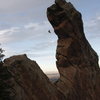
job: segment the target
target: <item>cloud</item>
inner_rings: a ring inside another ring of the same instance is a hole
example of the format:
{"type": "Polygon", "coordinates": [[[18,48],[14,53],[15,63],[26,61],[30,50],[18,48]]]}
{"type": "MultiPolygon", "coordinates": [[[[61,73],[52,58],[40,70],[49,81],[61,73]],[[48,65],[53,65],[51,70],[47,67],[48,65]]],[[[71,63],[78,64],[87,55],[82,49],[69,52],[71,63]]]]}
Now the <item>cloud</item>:
{"type": "Polygon", "coordinates": [[[40,26],[39,25],[38,23],[37,23],[29,23],[29,24],[24,26],[25,29],[35,29],[40,26]]]}
{"type": "Polygon", "coordinates": [[[0,31],[0,35],[3,35],[15,32],[20,29],[17,27],[12,27],[12,28],[1,30],[0,31]]]}
{"type": "Polygon", "coordinates": [[[2,46],[5,51],[6,58],[7,57],[8,57],[12,55],[20,54],[24,54],[22,53],[28,54],[29,57],[34,59],[35,58],[40,58],[44,56],[44,57],[48,56],[55,55],[56,43],[56,35],[54,35],[52,26],[48,23],[50,22],[45,21],[44,22],[36,23],[28,23],[20,27],[13,27],[6,29],[0,30],[0,42],[2,45],[2,46]],[[52,33],[48,33],[48,30],[51,30],[52,33]]]}
{"type": "Polygon", "coordinates": [[[86,22],[85,23],[85,27],[89,28],[89,29],[93,28],[93,29],[97,28],[95,29],[100,28],[100,16],[98,16],[86,22]]]}
{"type": "Polygon", "coordinates": [[[86,35],[92,39],[99,38],[100,38],[100,15],[99,15],[94,18],[90,20],[85,22],[85,29],[86,33],[89,33],[86,35]]]}
{"type": "Polygon", "coordinates": [[[52,57],[53,55],[53,53],[52,52],[42,53],[34,53],[30,52],[32,53],[28,53],[28,56],[32,58],[43,58],[44,56],[44,58],[48,57],[52,57]]]}
{"type": "Polygon", "coordinates": [[[21,25],[24,25],[30,22],[41,22],[47,20],[46,17],[46,10],[49,5],[53,4],[54,0],[12,0],[6,1],[8,0],[0,0],[0,26],[7,27],[5,28],[12,26],[16,26],[14,27],[18,26],[17,27],[21,25]]]}
{"type": "Polygon", "coordinates": [[[0,10],[1,8],[0,12],[9,12],[7,13],[11,12],[24,11],[22,10],[32,9],[34,6],[34,8],[38,8],[42,6],[44,6],[53,2],[53,0],[48,0],[50,1],[44,0],[8,0],[10,1],[4,0],[0,0],[0,10]]]}
{"type": "Polygon", "coordinates": [[[51,29],[52,31],[52,29],[51,25],[47,22],[44,22],[40,23],[29,23],[25,25],[24,25],[21,27],[10,27],[12,28],[0,30],[0,36],[1,40],[0,38],[0,43],[11,43],[23,41],[31,40],[35,39],[35,40],[40,38],[41,40],[41,38],[44,39],[44,37],[48,36],[48,30],[51,29]]]}
{"type": "Polygon", "coordinates": [[[56,43],[56,41],[45,41],[47,42],[43,42],[36,44],[33,48],[32,46],[32,50],[38,51],[39,50],[40,51],[41,49],[41,51],[46,49],[50,49],[48,48],[51,47],[55,45],[56,43]]]}
{"type": "Polygon", "coordinates": [[[43,54],[44,52],[47,53],[53,50],[50,49],[54,49],[56,46],[56,41],[52,41],[51,39],[51,41],[49,40],[44,42],[40,41],[41,42],[37,43],[25,50],[22,50],[21,53],[24,53],[22,52],[27,53],[31,53],[29,52],[33,53],[32,52],[36,53],[40,53],[43,54]]]}
{"type": "Polygon", "coordinates": [[[6,42],[6,43],[11,40],[11,36],[14,35],[12,34],[18,32],[19,28],[17,27],[12,27],[12,28],[1,30],[0,31],[0,43],[2,43],[6,42]]]}

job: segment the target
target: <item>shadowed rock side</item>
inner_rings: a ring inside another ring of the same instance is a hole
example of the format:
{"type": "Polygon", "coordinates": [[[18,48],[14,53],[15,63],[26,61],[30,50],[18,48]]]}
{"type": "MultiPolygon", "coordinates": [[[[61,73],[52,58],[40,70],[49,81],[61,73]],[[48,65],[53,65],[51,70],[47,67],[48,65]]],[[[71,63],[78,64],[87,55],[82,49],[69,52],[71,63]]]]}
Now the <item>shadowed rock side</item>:
{"type": "Polygon", "coordinates": [[[20,55],[18,56],[14,56],[9,58],[5,60],[3,66],[0,66],[0,71],[1,73],[2,71],[2,77],[0,73],[0,81],[2,78],[2,81],[0,83],[2,82],[2,84],[0,84],[0,93],[3,93],[1,94],[0,95],[0,100],[65,100],[64,95],[61,94],[49,80],[45,74],[42,71],[35,61],[30,61],[32,60],[28,59],[26,55],[20,55]]]}
{"type": "Polygon", "coordinates": [[[58,89],[66,96],[66,100],[100,100],[100,71],[98,63],[98,57],[96,53],[92,48],[88,42],[84,34],[82,18],[81,14],[75,9],[71,3],[68,3],[64,0],[55,0],[55,4],[54,4],[50,7],[47,10],[47,16],[49,21],[53,27],[54,29],[54,31],[58,37],[58,41],[56,53],[56,57],[57,61],[56,62],[58,70],[60,74],[60,78],[55,84],[58,89]]]}

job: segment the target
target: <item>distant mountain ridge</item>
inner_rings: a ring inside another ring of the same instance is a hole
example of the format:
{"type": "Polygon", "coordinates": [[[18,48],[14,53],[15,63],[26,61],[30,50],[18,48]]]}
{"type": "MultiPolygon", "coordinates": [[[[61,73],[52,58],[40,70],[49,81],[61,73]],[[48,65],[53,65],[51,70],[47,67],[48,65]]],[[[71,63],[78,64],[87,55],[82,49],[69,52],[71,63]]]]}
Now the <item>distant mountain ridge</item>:
{"type": "Polygon", "coordinates": [[[49,73],[47,74],[46,74],[50,80],[52,82],[56,82],[59,78],[59,76],[60,78],[59,73],[49,73]]]}

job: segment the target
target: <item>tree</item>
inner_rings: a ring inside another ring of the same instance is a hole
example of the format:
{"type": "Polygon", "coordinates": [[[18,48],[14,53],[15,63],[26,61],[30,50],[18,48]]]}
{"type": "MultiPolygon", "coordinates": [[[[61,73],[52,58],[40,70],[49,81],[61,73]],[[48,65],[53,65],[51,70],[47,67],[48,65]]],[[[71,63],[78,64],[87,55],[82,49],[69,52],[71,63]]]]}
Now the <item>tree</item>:
{"type": "Polygon", "coordinates": [[[0,63],[5,55],[3,53],[4,51],[1,47],[0,50],[0,63]]]}
{"type": "MultiPolygon", "coordinates": [[[[11,97],[10,91],[12,88],[12,86],[8,84],[8,79],[9,81],[12,77],[12,76],[7,69],[7,67],[3,66],[3,64],[2,60],[4,56],[3,52],[5,51],[0,47],[0,100],[13,100],[11,97]]],[[[0,43],[0,45],[1,45],[1,44],[0,43]]]]}

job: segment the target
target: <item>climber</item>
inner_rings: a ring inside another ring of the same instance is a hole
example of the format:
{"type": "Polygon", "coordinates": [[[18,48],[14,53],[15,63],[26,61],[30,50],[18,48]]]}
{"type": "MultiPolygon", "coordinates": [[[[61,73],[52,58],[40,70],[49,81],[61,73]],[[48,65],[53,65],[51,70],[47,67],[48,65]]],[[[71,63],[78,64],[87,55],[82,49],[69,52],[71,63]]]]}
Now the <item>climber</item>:
{"type": "Polygon", "coordinates": [[[52,31],[48,30],[49,33],[52,33],[50,32],[52,31]]]}

